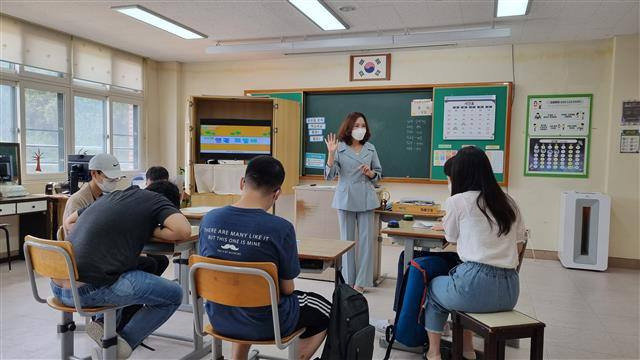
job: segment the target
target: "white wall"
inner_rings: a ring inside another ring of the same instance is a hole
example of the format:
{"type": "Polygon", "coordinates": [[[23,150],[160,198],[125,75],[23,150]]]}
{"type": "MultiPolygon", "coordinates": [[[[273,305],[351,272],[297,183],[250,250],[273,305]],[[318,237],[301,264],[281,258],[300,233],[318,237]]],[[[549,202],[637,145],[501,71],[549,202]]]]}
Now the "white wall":
{"type": "MultiPolygon", "coordinates": [[[[619,97],[633,97],[633,88],[638,86],[637,35],[625,39],[526,45],[507,46],[401,51],[392,52],[391,81],[371,83],[352,83],[348,81],[348,54],[298,56],[269,60],[233,61],[183,64],[178,81],[173,81],[173,69],[159,69],[159,103],[178,94],[181,104],[190,95],[242,95],[246,89],[277,89],[361,86],[506,81],[515,81],[515,92],[511,131],[509,192],[519,203],[533,235],[532,248],[555,250],[560,219],[558,213],[560,194],[563,190],[610,191],[619,172],[635,172],[637,185],[638,157],[627,157],[621,160],[609,148],[615,148],[614,110],[619,111],[619,97]],[[524,129],[526,121],[526,96],[533,94],[593,93],[592,142],[589,179],[534,178],[523,176],[524,158],[524,129]],[[636,78],[627,75],[634,64],[636,69],[636,78]],[[618,103],[612,108],[614,98],[618,103]],[[635,55],[632,45],[635,41],[635,55]]],[[[614,207],[621,203],[626,215],[615,216],[620,210],[615,208],[612,226],[612,256],[640,259],[638,252],[638,192],[628,187],[617,187],[614,207]]],[[[177,130],[171,126],[161,130],[167,157],[161,159],[168,165],[181,165],[184,128],[184,120],[179,118],[177,130]],[[178,157],[168,154],[169,150],[178,149],[178,157]]],[[[385,184],[393,198],[418,195],[429,196],[442,202],[447,196],[447,188],[443,185],[385,184]]],[[[158,104],[167,118],[178,116],[182,109],[173,109],[171,103],[158,104]]]]}

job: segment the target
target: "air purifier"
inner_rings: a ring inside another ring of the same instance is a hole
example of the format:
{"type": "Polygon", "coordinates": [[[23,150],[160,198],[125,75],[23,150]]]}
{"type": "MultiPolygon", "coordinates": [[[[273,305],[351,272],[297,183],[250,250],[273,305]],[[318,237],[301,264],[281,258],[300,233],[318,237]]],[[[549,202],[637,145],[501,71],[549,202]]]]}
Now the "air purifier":
{"type": "Polygon", "coordinates": [[[610,198],[607,194],[573,191],[564,191],[561,197],[561,210],[560,233],[558,249],[558,256],[563,266],[569,268],[603,271],[607,269],[608,260],[610,214],[610,198]]]}

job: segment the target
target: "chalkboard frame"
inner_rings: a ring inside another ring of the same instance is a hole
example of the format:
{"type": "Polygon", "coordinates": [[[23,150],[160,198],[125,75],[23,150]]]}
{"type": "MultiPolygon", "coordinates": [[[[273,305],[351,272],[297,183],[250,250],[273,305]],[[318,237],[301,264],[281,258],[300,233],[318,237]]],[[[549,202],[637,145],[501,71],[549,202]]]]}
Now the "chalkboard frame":
{"type": "MultiPolygon", "coordinates": [[[[425,84],[394,85],[372,86],[327,87],[311,88],[268,89],[250,89],[244,90],[244,96],[269,96],[270,94],[299,93],[303,94],[302,99],[305,93],[318,93],[347,92],[351,91],[355,92],[370,91],[389,91],[396,90],[400,91],[413,90],[429,90],[433,91],[437,88],[456,87],[483,87],[508,86],[508,94],[506,116],[506,133],[504,149],[505,153],[505,167],[504,180],[499,184],[507,187],[509,178],[509,154],[510,146],[511,114],[513,103],[513,92],[514,86],[513,82],[501,82],[485,82],[463,83],[425,84]]],[[[441,180],[406,178],[383,178],[381,183],[405,183],[428,184],[446,184],[446,180],[441,180]]],[[[322,181],[324,176],[318,175],[301,175],[299,180],[322,181]]],[[[302,114],[300,122],[304,121],[302,114]]]]}

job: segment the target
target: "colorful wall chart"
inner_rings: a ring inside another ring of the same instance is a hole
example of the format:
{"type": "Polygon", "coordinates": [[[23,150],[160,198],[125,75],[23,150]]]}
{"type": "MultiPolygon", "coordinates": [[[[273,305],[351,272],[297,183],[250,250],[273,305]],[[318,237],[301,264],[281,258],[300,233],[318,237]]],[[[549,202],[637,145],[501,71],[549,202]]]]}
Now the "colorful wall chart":
{"type": "Polygon", "coordinates": [[[525,176],[551,176],[588,177],[588,160],[590,137],[592,105],[592,94],[569,94],[567,95],[532,95],[528,96],[527,119],[527,134],[525,166],[524,172],[525,176]]]}

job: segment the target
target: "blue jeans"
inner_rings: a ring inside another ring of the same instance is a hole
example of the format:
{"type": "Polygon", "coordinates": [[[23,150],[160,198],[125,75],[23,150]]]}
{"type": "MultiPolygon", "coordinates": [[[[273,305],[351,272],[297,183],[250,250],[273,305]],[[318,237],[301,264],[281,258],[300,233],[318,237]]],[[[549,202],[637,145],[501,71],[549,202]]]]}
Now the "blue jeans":
{"type": "MultiPolygon", "coordinates": [[[[117,333],[134,349],[147,337],[171,317],[181,303],[182,297],[182,290],[179,285],[169,280],[138,270],[122,273],[115,283],[107,286],[97,287],[90,285],[85,285],[77,289],[82,307],[92,307],[109,305],[114,306],[124,306],[136,304],[144,304],[145,306],[135,313],[128,323],[117,333]]],[[[72,291],[67,288],[61,288],[52,282],[51,286],[54,296],[67,306],[74,306],[72,291]]]]}
{"type": "Polygon", "coordinates": [[[458,311],[482,313],[505,311],[512,310],[516,305],[519,293],[519,278],[516,270],[500,268],[484,264],[471,262],[465,262],[452,269],[448,276],[440,276],[433,279],[429,285],[425,319],[425,329],[430,332],[442,333],[445,324],[450,311],[454,310],[458,311]]]}

